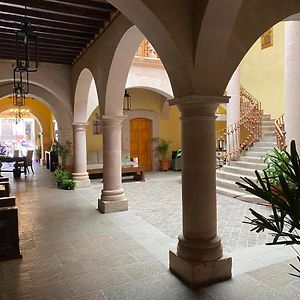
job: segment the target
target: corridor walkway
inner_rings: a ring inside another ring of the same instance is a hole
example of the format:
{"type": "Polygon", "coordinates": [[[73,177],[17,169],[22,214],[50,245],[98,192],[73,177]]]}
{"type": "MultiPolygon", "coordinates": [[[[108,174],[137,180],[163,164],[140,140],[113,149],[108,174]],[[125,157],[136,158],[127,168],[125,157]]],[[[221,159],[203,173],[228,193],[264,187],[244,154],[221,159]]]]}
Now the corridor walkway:
{"type": "MultiPolygon", "coordinates": [[[[248,226],[240,224],[250,205],[232,199],[223,197],[218,199],[219,220],[219,230],[223,237],[225,251],[233,257],[233,276],[232,280],[194,291],[187,287],[168,271],[168,250],[176,246],[176,236],[180,231],[180,173],[148,173],[146,183],[136,182],[125,183],[124,187],[129,201],[130,210],[126,212],[102,215],[96,209],[101,186],[100,180],[94,180],[91,188],[68,191],[57,190],[52,174],[40,167],[36,167],[36,173],[16,182],[12,181],[12,192],[16,194],[19,216],[22,259],[0,262],[0,300],[19,299],[112,299],[120,300],[151,299],[286,299],[297,299],[300,292],[300,280],[287,274],[291,270],[288,264],[291,259],[296,264],[295,253],[289,248],[264,247],[266,236],[260,239],[248,234],[248,226]]],[[[267,208],[259,207],[263,211],[267,208]]]]}

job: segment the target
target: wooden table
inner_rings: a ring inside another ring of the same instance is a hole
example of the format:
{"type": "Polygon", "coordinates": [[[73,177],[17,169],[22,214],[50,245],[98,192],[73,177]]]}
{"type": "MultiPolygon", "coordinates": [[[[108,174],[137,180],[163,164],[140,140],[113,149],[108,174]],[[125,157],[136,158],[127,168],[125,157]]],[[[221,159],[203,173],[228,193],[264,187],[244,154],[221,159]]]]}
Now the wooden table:
{"type": "Polygon", "coordinates": [[[21,170],[21,168],[19,164],[21,162],[25,163],[24,164],[24,172],[25,176],[27,175],[26,162],[26,157],[14,157],[0,156],[0,177],[2,172],[13,172],[15,178],[21,176],[15,176],[17,173],[18,175],[21,170]],[[1,170],[3,161],[4,162],[11,163],[15,162],[14,163],[14,168],[11,170],[1,170]]]}
{"type": "MultiPolygon", "coordinates": [[[[145,181],[145,171],[143,166],[133,167],[135,166],[125,166],[123,167],[122,168],[122,176],[133,176],[133,179],[137,181],[145,181]]],[[[99,178],[103,178],[103,168],[98,168],[100,169],[89,169],[87,170],[89,174],[90,178],[96,177],[99,178]]]]}

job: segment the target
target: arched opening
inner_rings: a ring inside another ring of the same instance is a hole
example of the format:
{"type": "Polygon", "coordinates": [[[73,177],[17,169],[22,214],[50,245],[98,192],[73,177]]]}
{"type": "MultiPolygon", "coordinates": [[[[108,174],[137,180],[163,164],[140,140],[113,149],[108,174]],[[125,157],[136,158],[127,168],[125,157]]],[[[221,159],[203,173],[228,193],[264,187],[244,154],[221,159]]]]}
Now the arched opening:
{"type": "Polygon", "coordinates": [[[41,162],[42,165],[44,162],[44,152],[50,148],[55,136],[54,122],[56,122],[53,112],[45,105],[35,98],[31,97],[27,97],[25,101],[26,105],[21,109],[21,115],[19,115],[18,109],[12,105],[12,97],[6,97],[1,99],[0,100],[0,114],[2,125],[2,132],[1,139],[4,140],[12,146],[8,154],[12,154],[12,150],[19,150],[21,156],[26,156],[27,150],[34,150],[34,159],[41,162]]]}
{"type": "Polygon", "coordinates": [[[89,69],[85,68],[81,72],[77,80],[74,98],[74,122],[87,122],[90,114],[99,103],[98,101],[96,88],[94,79],[92,74],[89,69]]]}

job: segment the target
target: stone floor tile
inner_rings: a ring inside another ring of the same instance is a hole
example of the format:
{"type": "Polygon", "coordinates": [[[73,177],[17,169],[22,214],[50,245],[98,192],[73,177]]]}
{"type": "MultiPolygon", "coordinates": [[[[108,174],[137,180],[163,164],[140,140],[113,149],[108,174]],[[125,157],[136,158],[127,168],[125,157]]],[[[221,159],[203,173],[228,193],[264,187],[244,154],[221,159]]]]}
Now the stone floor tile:
{"type": "Polygon", "coordinates": [[[225,282],[215,284],[207,287],[203,289],[207,294],[213,298],[225,300],[240,300],[250,296],[253,297],[259,294],[264,293],[268,293],[271,289],[264,284],[254,279],[247,275],[243,274],[235,277],[225,282]]]}
{"type": "Polygon", "coordinates": [[[249,277],[253,278],[269,287],[274,288],[282,287],[296,281],[300,280],[295,277],[294,277],[289,274],[292,270],[287,264],[282,263],[278,263],[262,268],[247,273],[249,277]]]}
{"type": "Polygon", "coordinates": [[[123,270],[133,279],[137,281],[157,276],[160,274],[165,274],[163,273],[169,272],[168,268],[159,262],[157,261],[153,261],[149,263],[142,263],[140,262],[132,264],[122,267],[122,271],[123,270]]]}
{"type": "Polygon", "coordinates": [[[80,300],[106,300],[107,298],[103,295],[102,291],[98,291],[84,295],[73,298],[73,299],[80,300]]]}
{"type": "Polygon", "coordinates": [[[105,272],[100,272],[69,279],[69,281],[74,291],[77,296],[82,296],[82,295],[97,291],[100,289],[111,287],[125,283],[132,282],[132,280],[125,272],[118,269],[112,269],[108,270],[103,271],[105,272]]]}
{"type": "Polygon", "coordinates": [[[139,300],[144,299],[142,300],[159,299],[164,299],[169,296],[169,292],[155,277],[154,279],[150,279],[117,286],[108,288],[103,290],[104,295],[109,300],[114,300],[118,299],[127,300],[139,300]]]}

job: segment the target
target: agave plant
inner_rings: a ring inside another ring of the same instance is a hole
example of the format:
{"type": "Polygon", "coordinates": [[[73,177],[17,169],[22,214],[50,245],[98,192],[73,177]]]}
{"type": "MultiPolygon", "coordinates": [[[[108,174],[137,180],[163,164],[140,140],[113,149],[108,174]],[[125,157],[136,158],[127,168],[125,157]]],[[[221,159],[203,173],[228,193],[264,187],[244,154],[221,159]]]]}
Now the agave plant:
{"type": "MultiPolygon", "coordinates": [[[[300,254],[293,245],[300,245],[300,237],[299,233],[300,227],[300,163],[299,156],[296,149],[295,141],[291,141],[290,152],[285,151],[284,155],[275,155],[270,158],[271,162],[277,169],[276,174],[271,174],[264,170],[262,175],[256,170],[257,183],[246,177],[242,178],[245,183],[236,182],[236,184],[243,188],[248,192],[259,197],[269,203],[272,209],[273,214],[268,217],[262,215],[250,208],[250,211],[254,218],[248,218],[243,222],[253,226],[252,231],[261,232],[265,230],[270,231],[273,236],[273,241],[266,245],[291,245],[297,253],[298,260],[300,263],[300,254]],[[279,184],[275,186],[271,184],[273,179],[279,184]]],[[[290,275],[300,277],[300,269],[291,264],[291,265],[297,273],[290,275]]]]}

